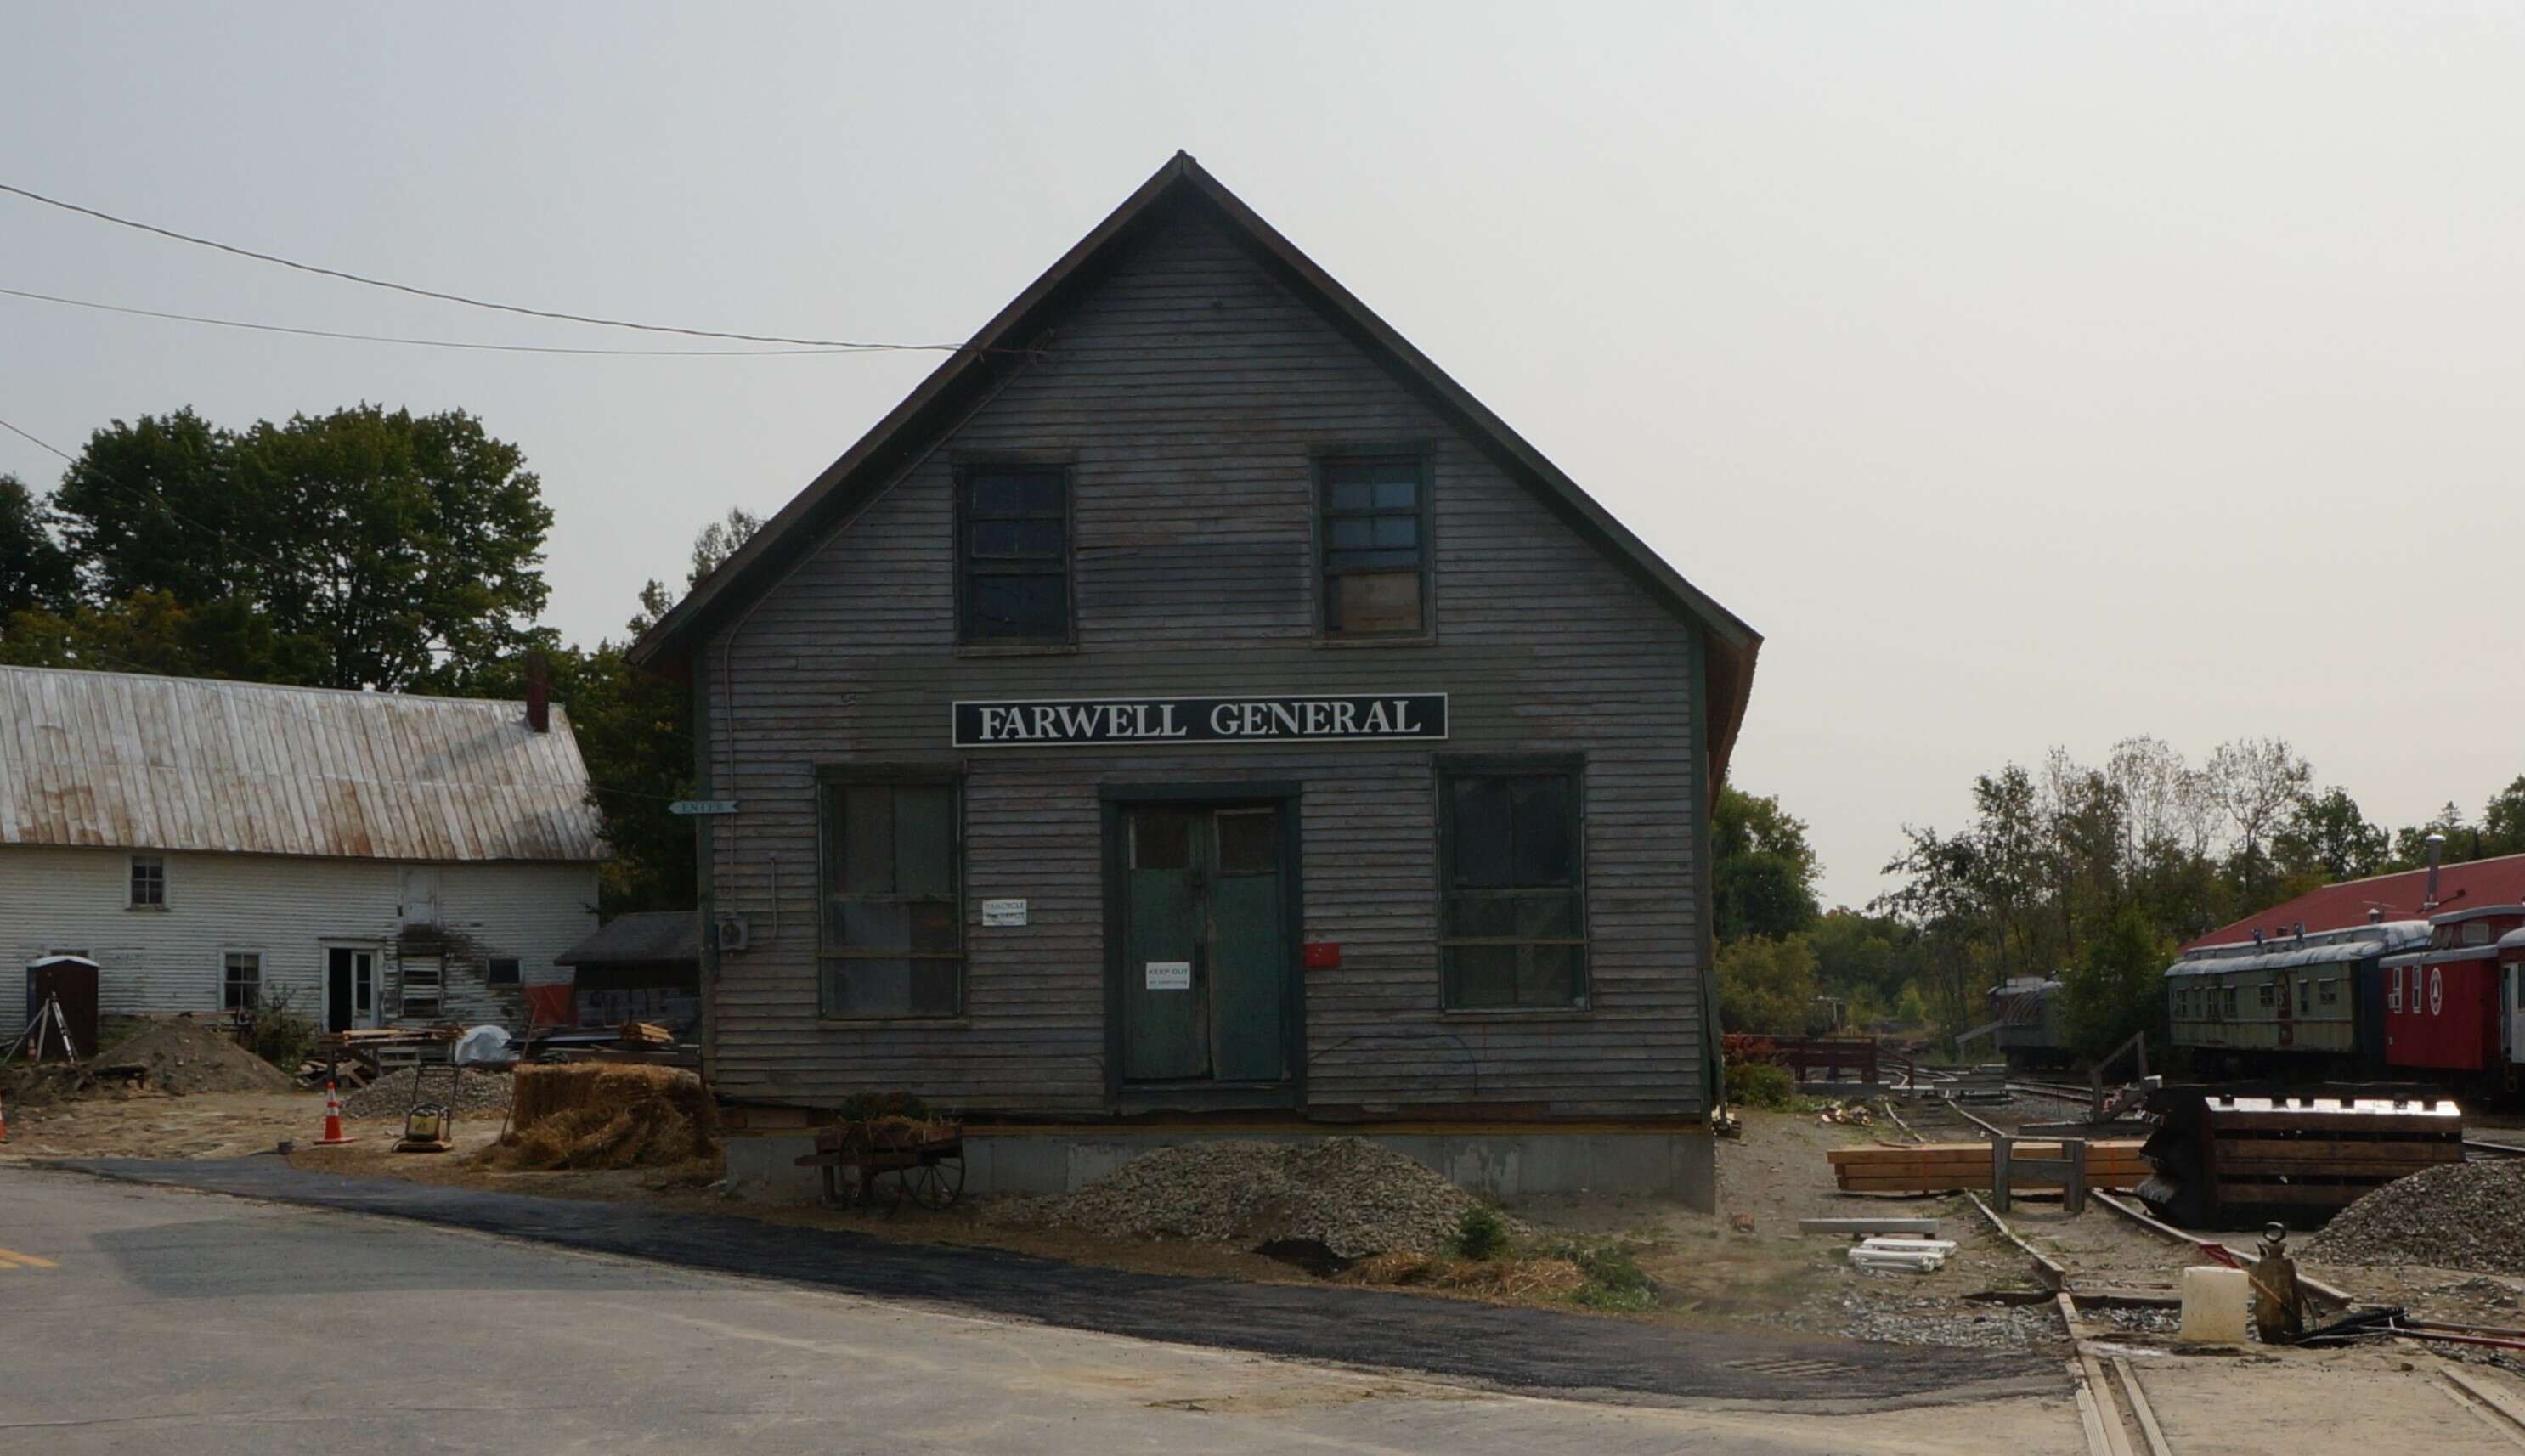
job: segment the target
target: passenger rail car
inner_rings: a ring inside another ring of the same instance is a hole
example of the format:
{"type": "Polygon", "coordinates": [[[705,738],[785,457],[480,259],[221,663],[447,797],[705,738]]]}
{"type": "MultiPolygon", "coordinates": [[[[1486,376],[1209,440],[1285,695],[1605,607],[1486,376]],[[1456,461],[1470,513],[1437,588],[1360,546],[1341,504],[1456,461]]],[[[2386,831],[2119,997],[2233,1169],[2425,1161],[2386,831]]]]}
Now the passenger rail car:
{"type": "Polygon", "coordinates": [[[2525,904],[2476,906],[2421,920],[2396,921],[2202,948],[2187,954],[2165,972],[2172,1043],[2192,1049],[2206,1071],[2227,1077],[2271,1075],[2367,1079],[2419,1077],[2493,1094],[2514,1091],[2525,1040],[2520,1040],[2520,976],[2525,976],[2525,904]]]}
{"type": "Polygon", "coordinates": [[[2017,976],[1991,990],[1987,997],[1996,1047],[2010,1067],[2025,1070],[2067,1067],[2072,1059],[2061,1021],[2061,980],[2017,976]]]}

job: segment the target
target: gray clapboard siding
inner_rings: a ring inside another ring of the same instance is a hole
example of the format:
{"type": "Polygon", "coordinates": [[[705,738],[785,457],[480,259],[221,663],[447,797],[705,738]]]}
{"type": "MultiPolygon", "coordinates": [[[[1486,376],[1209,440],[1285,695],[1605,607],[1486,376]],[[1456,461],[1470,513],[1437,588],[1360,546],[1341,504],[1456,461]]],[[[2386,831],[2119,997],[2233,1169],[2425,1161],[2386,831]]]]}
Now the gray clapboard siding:
{"type": "Polygon", "coordinates": [[[1691,741],[1694,627],[1661,605],[1208,222],[1179,218],[1160,228],[1058,328],[1047,352],[705,647],[714,792],[745,806],[711,829],[717,905],[748,919],[752,947],[724,954],[713,995],[714,1077],[724,1095],[828,1105],[855,1091],[898,1087],[961,1108],[1085,1112],[1107,1108],[1100,783],[1302,780],[1306,938],[1342,944],[1342,968],[1305,973],[1308,1096],[1313,1104],[1417,1106],[1473,1100],[1544,1102],[1558,1115],[1690,1114],[1704,1109],[1695,814],[1702,746],[1691,741]],[[1297,691],[1447,691],[1454,738],[1446,745],[1009,751],[966,753],[967,1014],[955,1024],[828,1024],[817,1020],[815,770],[818,762],[947,759],[948,704],[957,698],[1297,691]],[[1592,1005],[1582,1013],[1447,1014],[1439,1003],[1433,749],[1586,753],[1592,1005]],[[991,451],[1066,451],[1073,459],[1077,653],[967,657],[954,648],[952,461],[991,451]],[[1312,449],[1426,440],[1433,461],[1436,646],[1315,647],[1312,449]],[[972,900],[1026,898],[1026,928],[981,928],[972,900]]]}

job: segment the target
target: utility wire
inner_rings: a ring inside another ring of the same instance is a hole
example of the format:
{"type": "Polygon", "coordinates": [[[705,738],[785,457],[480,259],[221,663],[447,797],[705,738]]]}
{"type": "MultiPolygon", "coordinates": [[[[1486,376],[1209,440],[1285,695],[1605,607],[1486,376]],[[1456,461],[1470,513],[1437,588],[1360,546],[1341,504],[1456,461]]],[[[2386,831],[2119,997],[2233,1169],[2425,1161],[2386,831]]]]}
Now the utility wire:
{"type": "MultiPolygon", "coordinates": [[[[224,530],[209,526],[173,509],[163,497],[142,492],[90,466],[84,473],[84,478],[94,479],[122,493],[142,506],[160,511],[171,519],[213,537],[221,542],[223,550],[235,552],[286,575],[290,569],[277,560],[247,548],[230,544],[224,530]]],[[[1,417],[0,426],[57,456],[76,468],[80,463],[78,459],[1,417]]]]}
{"type": "Polygon", "coordinates": [[[1,181],[0,190],[40,204],[173,240],[310,273],[426,298],[530,316],[651,332],[757,343],[779,344],[853,351],[964,352],[969,345],[887,343],[765,335],[649,323],[507,304],[382,279],[302,262],[163,227],[41,194],[1,181]]]}
{"type": "Polygon", "coordinates": [[[866,348],[794,347],[750,349],[591,348],[506,344],[344,332],[173,313],[1,287],[0,295],[132,315],[292,335],[445,349],[555,355],[699,357],[771,357],[823,356],[867,352],[866,348]]]}

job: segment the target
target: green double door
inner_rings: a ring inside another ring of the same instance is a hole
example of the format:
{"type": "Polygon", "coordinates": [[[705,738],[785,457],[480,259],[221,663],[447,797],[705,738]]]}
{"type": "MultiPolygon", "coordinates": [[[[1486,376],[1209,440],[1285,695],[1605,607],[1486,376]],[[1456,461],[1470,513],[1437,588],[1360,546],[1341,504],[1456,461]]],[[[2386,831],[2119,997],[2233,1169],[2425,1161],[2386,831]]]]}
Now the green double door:
{"type": "Polygon", "coordinates": [[[1123,1081],[1137,1083],[1266,1084],[1288,1080],[1291,977],[1294,973],[1283,881],[1281,807],[1136,804],[1125,810],[1121,979],[1123,1081]]]}

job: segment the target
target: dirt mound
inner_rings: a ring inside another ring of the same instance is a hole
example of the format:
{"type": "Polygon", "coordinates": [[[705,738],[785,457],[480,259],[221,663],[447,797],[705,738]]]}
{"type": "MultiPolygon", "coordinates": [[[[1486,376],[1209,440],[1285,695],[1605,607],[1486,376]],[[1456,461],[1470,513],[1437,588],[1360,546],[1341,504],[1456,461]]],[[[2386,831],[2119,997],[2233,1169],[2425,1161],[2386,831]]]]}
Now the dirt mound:
{"type": "Polygon", "coordinates": [[[584,1063],[520,1067],[515,1074],[512,1132],[477,1156],[483,1165],[519,1169],[610,1169],[669,1166],[714,1157],[718,1152],[716,1108],[699,1078],[689,1071],[652,1066],[584,1063]]]}
{"type": "MultiPolygon", "coordinates": [[[[420,1095],[432,1102],[446,1098],[450,1082],[446,1070],[437,1067],[421,1079],[411,1069],[391,1073],[364,1088],[342,1094],[342,1110],[346,1116],[363,1119],[402,1117],[416,1101],[416,1081],[420,1087],[420,1095]]],[[[509,1110],[513,1092],[512,1075],[509,1071],[467,1068],[459,1081],[455,1099],[459,1116],[487,1115],[495,1117],[509,1110]]]]}
{"type": "Polygon", "coordinates": [[[1048,1225],[1071,1227],[1113,1238],[1183,1238],[1248,1247],[1263,1244],[1318,1243],[1342,1260],[1397,1251],[1431,1254],[1444,1248],[1476,1199],[1418,1162],[1355,1137],[1300,1142],[1217,1141],[1187,1143],[1147,1153],[1064,1197],[1045,1201],[1026,1211],[1048,1225]]]}
{"type": "Polygon", "coordinates": [[[2515,1212],[2525,1201],[2525,1158],[2443,1165],[2396,1181],[2366,1194],[2336,1215],[2303,1250],[2306,1258],[2339,1263],[2388,1265],[2416,1264],[2508,1276],[2525,1275],[2525,1222],[2515,1212]]]}
{"type": "Polygon", "coordinates": [[[295,1091],[294,1079],[238,1045],[210,1024],[180,1016],[161,1021],[75,1068],[52,1066],[22,1072],[12,1068],[12,1094],[32,1101],[126,1093],[135,1089],[179,1095],[208,1092],[295,1091]],[[120,1074],[100,1075],[100,1069],[140,1067],[138,1080],[120,1074]]]}

